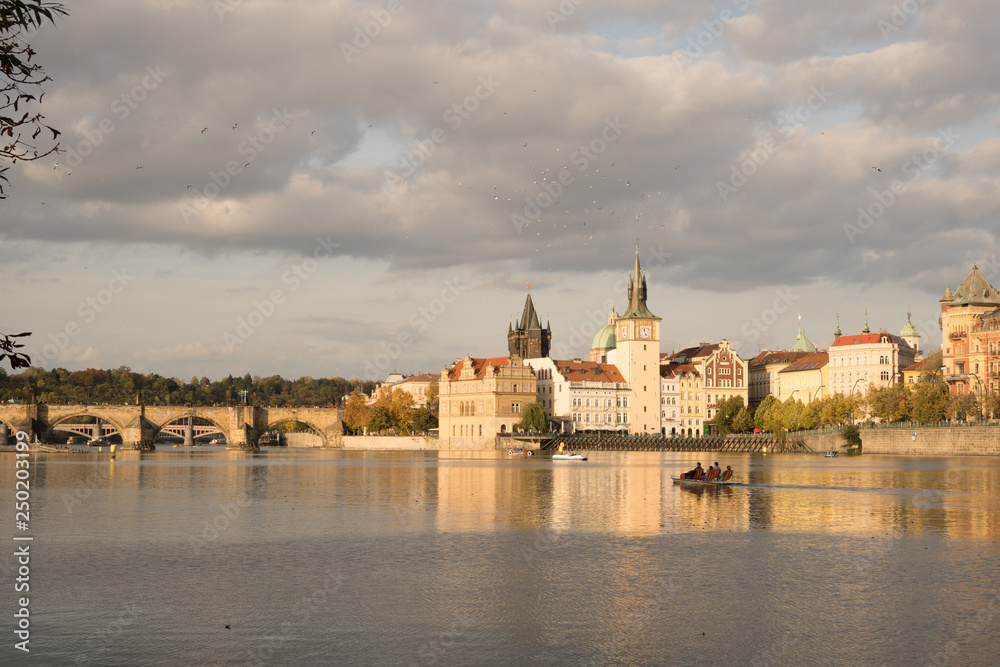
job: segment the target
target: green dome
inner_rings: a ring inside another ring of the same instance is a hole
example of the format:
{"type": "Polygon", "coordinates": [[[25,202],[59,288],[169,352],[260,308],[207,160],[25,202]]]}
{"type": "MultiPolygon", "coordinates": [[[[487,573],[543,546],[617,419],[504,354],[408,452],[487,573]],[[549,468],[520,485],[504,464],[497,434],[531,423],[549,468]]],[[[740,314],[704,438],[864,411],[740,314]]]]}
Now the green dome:
{"type": "Polygon", "coordinates": [[[911,324],[909,313],[908,315],[908,320],[906,324],[901,331],[900,334],[901,337],[912,337],[919,338],[920,335],[912,323],[911,324]]]}
{"type": "MultiPolygon", "coordinates": [[[[616,349],[616,335],[615,326],[609,323],[597,332],[593,340],[591,349],[596,350],[605,350],[616,349]]],[[[618,315],[616,310],[612,309],[610,316],[617,319],[618,315]]]]}

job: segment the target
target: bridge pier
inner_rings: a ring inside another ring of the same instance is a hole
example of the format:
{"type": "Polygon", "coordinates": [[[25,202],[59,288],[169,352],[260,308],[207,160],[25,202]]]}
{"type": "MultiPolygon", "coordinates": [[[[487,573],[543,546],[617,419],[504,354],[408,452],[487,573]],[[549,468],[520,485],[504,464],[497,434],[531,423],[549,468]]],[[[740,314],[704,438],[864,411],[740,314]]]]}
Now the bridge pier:
{"type": "Polygon", "coordinates": [[[128,423],[121,435],[123,443],[123,449],[127,449],[145,451],[151,451],[155,449],[154,441],[156,429],[155,425],[146,419],[144,415],[144,410],[143,408],[138,416],[128,423]]]}
{"type": "Polygon", "coordinates": [[[230,409],[230,427],[227,439],[227,448],[259,451],[258,441],[261,431],[256,425],[261,420],[260,409],[254,406],[237,406],[230,409]]]}
{"type": "Polygon", "coordinates": [[[193,427],[193,417],[189,416],[186,420],[183,445],[187,447],[194,446],[193,427]]]}

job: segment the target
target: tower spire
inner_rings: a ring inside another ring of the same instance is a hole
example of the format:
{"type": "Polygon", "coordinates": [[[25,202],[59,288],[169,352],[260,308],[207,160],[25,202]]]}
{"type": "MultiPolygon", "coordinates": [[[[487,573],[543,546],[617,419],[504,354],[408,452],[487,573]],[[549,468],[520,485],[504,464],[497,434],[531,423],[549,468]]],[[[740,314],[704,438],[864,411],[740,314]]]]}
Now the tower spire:
{"type": "Polygon", "coordinates": [[[870,330],[868,322],[868,315],[867,308],[865,308],[865,325],[861,332],[865,334],[870,333],[870,330]]]}
{"type": "Polygon", "coordinates": [[[839,311],[837,311],[836,316],[836,327],[834,333],[834,337],[835,339],[839,338],[842,334],[839,324],[839,311]]]}

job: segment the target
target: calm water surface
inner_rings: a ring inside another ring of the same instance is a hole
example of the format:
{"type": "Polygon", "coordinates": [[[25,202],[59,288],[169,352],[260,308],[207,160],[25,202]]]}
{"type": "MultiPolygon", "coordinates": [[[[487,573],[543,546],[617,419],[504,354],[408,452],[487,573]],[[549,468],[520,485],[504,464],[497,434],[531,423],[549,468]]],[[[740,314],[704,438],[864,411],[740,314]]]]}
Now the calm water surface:
{"type": "MultiPolygon", "coordinates": [[[[648,664],[997,665],[1000,653],[1000,459],[983,457],[916,459],[870,456],[855,459],[792,455],[701,455],[700,461],[732,465],[743,487],[692,489],[674,486],[668,475],[693,467],[696,455],[685,453],[597,453],[584,463],[508,457],[500,452],[342,452],[276,449],[257,453],[172,449],[148,453],[120,452],[116,463],[93,454],[36,456],[31,469],[31,654],[13,649],[15,557],[0,557],[5,582],[6,643],[0,647],[0,663],[84,665],[449,665],[648,664]]],[[[14,534],[14,456],[2,453],[8,541],[14,534]]]]}

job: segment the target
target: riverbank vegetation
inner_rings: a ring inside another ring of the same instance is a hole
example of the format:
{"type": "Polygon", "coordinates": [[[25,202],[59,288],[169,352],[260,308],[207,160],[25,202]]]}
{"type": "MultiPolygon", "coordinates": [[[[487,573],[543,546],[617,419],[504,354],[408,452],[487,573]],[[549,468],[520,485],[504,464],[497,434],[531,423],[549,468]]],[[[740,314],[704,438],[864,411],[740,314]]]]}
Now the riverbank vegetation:
{"type": "Polygon", "coordinates": [[[942,378],[939,370],[924,372],[917,383],[907,384],[894,383],[887,387],[878,388],[872,383],[863,395],[860,391],[852,395],[835,394],[806,404],[796,398],[782,402],[773,396],[767,396],[755,410],[750,410],[744,406],[742,397],[736,396],[719,403],[714,423],[719,434],[751,431],[755,428],[765,432],[794,431],[823,427],[835,427],[862,422],[894,423],[901,422],[936,423],[950,421],[976,421],[995,418],[1000,414],[1000,394],[993,392],[954,394],[942,378]]]}
{"type": "Polygon", "coordinates": [[[377,383],[358,379],[301,377],[295,380],[274,376],[264,378],[247,374],[241,377],[230,376],[217,380],[193,377],[188,381],[164,377],[154,373],[136,373],[125,365],[115,369],[91,369],[72,371],[60,368],[49,370],[33,367],[15,375],[8,375],[4,369],[0,369],[0,401],[40,402],[56,404],[81,403],[134,404],[138,402],[148,405],[236,405],[245,401],[251,404],[275,406],[340,406],[345,397],[357,390],[370,395],[375,389],[377,383]]]}

